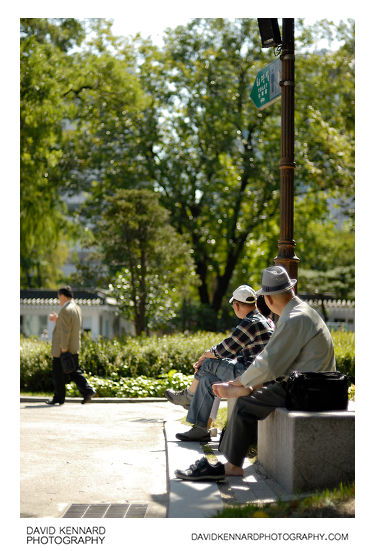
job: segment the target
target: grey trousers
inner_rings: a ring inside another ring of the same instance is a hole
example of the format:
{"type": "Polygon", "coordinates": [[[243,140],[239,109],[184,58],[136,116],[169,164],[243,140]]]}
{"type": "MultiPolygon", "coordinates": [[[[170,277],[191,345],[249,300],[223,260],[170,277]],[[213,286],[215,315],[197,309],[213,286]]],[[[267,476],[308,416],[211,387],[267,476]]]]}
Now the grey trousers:
{"type": "Polygon", "coordinates": [[[263,387],[255,391],[248,396],[237,398],[236,402],[221,442],[219,449],[230,463],[242,467],[246,455],[250,446],[256,443],[257,439],[257,426],[258,420],[264,420],[276,407],[285,407],[286,393],[283,383],[266,383],[263,387]]]}

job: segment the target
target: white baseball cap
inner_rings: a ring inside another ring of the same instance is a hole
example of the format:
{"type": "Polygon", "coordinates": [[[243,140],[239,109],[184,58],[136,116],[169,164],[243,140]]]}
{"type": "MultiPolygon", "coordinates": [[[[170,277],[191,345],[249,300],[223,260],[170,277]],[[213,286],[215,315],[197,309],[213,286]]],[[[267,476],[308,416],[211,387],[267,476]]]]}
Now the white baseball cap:
{"type": "Polygon", "coordinates": [[[240,302],[248,304],[255,304],[256,300],[256,294],[255,292],[250,286],[246,285],[240,285],[233,293],[233,295],[229,301],[229,303],[232,303],[234,299],[240,302]]]}

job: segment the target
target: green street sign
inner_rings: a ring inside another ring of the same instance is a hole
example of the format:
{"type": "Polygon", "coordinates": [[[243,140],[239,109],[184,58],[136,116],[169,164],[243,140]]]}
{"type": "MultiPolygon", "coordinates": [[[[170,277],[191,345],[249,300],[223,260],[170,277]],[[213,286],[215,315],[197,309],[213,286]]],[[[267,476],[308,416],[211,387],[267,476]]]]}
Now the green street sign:
{"type": "Polygon", "coordinates": [[[280,84],[281,78],[281,60],[277,59],[258,72],[252,89],[250,95],[250,97],[254,103],[257,109],[262,109],[274,103],[281,95],[281,88],[280,84]]]}

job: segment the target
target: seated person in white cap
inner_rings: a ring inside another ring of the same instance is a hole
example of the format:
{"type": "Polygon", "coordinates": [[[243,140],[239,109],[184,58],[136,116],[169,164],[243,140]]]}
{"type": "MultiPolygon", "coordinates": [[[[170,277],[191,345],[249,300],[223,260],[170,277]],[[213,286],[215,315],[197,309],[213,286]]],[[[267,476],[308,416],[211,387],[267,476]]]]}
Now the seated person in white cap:
{"type": "Polygon", "coordinates": [[[293,289],[297,280],[291,280],[283,266],[274,266],[263,271],[262,288],[257,294],[265,295],[265,300],[271,311],[280,316],[275,330],[267,345],[243,374],[238,378],[225,383],[213,384],[214,393],[221,398],[237,398],[236,402],[219,447],[220,452],[226,457],[228,463],[212,465],[203,457],[185,471],[177,470],[175,474],[179,478],[190,480],[223,480],[226,475],[243,476],[243,463],[250,446],[256,444],[258,420],[265,419],[276,407],[285,407],[286,399],[285,380],[292,371],[332,371],[336,370],[333,343],[329,330],[317,312],[296,296],[293,289]]]}
{"type": "Polygon", "coordinates": [[[253,361],[257,355],[261,352],[273,333],[274,327],[273,322],[265,318],[257,308],[255,291],[247,285],[242,285],[234,291],[233,295],[229,301],[232,305],[236,315],[241,321],[231,335],[218,344],[202,354],[193,367],[195,372],[194,379],[190,387],[178,392],[171,390],[165,392],[166,398],[174,404],[181,405],[188,410],[187,421],[193,424],[193,428],[186,432],[176,434],[177,438],[184,441],[210,441],[210,435],[207,426],[210,414],[215,397],[212,388],[213,383],[239,377],[253,361]]]}

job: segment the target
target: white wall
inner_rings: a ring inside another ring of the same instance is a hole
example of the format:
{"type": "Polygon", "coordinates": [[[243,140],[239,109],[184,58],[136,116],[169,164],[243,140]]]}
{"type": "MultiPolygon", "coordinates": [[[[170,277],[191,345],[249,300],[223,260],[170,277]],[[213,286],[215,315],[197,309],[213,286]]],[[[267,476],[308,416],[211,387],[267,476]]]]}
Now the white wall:
{"type": "MultiPolygon", "coordinates": [[[[90,331],[93,339],[97,339],[99,335],[109,338],[116,336],[114,329],[118,326],[117,336],[124,334],[134,334],[133,324],[121,318],[118,321],[115,309],[105,305],[83,305],[78,303],[82,312],[82,329],[90,331]]],[[[20,314],[22,318],[22,323],[21,332],[27,336],[33,336],[40,337],[45,328],[48,332],[48,340],[51,341],[53,331],[55,324],[49,321],[49,314],[54,311],[58,313],[60,308],[58,304],[20,304],[20,314]]]]}

